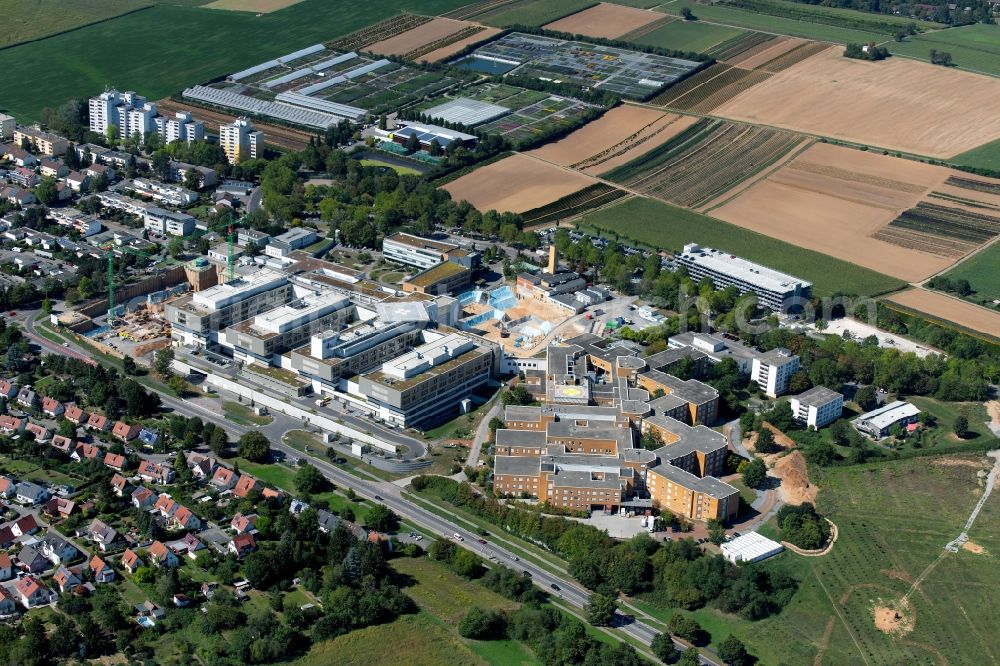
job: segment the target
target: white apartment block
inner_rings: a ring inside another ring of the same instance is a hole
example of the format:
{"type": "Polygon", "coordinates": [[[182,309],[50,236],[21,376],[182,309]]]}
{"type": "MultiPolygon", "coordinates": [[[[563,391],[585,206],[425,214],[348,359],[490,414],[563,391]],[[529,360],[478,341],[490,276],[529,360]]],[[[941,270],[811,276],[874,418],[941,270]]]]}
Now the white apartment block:
{"type": "Polygon", "coordinates": [[[121,93],[116,90],[109,90],[89,100],[89,130],[106,135],[110,126],[117,126],[120,137],[126,137],[138,132],[143,136],[152,129],[153,119],[156,115],[155,104],[147,103],[146,99],[131,91],[121,93]]]}
{"type": "Polygon", "coordinates": [[[787,392],[791,376],[800,369],[800,358],[786,349],[778,348],[762,354],[758,357],[754,358],[751,373],[751,378],[764,392],[767,396],[775,398],[787,392]]]}
{"type": "Polygon", "coordinates": [[[260,131],[254,131],[251,121],[245,117],[236,119],[233,123],[226,125],[220,125],[219,138],[219,144],[226,154],[230,164],[235,164],[247,159],[255,159],[263,154],[264,133],[260,131]]]}
{"type": "Polygon", "coordinates": [[[11,139],[13,136],[16,124],[14,117],[6,114],[0,113],[0,140],[5,141],[11,139]]]}
{"type": "Polygon", "coordinates": [[[818,429],[838,419],[842,415],[844,398],[842,394],[822,386],[816,386],[796,396],[790,397],[790,405],[793,415],[797,421],[807,426],[818,429]]]}
{"type": "Polygon", "coordinates": [[[173,118],[158,115],[154,120],[157,131],[162,137],[165,144],[180,140],[190,143],[196,140],[204,139],[204,123],[194,120],[190,112],[176,112],[173,118]]]}
{"type": "Polygon", "coordinates": [[[161,235],[182,236],[187,236],[195,230],[196,224],[196,219],[187,214],[170,211],[156,207],[151,207],[146,210],[144,218],[144,228],[161,235]]]}

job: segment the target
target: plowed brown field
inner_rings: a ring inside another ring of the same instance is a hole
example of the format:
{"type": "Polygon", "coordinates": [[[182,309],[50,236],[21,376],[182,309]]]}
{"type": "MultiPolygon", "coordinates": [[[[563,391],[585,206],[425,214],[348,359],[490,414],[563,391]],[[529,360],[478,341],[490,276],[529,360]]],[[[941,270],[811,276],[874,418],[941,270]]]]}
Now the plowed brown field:
{"type": "Polygon", "coordinates": [[[601,3],[588,9],[567,16],[544,26],[545,29],[602,38],[616,38],[653,22],[663,19],[663,14],[647,10],[605,3],[601,3]]]}

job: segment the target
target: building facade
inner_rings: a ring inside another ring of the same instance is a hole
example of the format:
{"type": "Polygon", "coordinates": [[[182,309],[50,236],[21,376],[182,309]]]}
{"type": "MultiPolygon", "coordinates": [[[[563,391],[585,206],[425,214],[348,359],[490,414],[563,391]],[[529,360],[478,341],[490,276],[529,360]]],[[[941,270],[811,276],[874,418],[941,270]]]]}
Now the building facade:
{"type": "Polygon", "coordinates": [[[250,120],[244,117],[236,119],[232,123],[225,125],[220,125],[219,134],[219,144],[226,154],[230,164],[236,164],[243,160],[250,159],[255,159],[263,155],[264,133],[260,131],[255,131],[250,120]]]}

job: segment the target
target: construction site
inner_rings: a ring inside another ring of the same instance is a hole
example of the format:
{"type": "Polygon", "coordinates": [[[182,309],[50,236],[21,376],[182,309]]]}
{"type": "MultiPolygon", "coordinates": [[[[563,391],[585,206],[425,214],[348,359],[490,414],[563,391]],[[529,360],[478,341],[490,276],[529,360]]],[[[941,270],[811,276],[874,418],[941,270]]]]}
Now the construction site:
{"type": "Polygon", "coordinates": [[[501,345],[508,356],[530,356],[544,348],[544,342],[552,331],[574,314],[564,308],[540,299],[526,297],[513,291],[510,287],[505,286],[488,292],[476,290],[459,295],[463,318],[460,322],[460,327],[501,345]]]}

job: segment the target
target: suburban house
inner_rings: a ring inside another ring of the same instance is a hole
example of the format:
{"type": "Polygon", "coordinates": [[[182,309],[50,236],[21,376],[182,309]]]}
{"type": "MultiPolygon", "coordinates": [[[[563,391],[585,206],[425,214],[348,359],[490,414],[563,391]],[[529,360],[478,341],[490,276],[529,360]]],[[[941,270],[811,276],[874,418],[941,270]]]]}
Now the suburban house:
{"type": "Polygon", "coordinates": [[[110,427],[110,422],[107,417],[96,413],[91,413],[87,420],[87,428],[102,432],[106,432],[110,427]]]}
{"type": "Polygon", "coordinates": [[[120,474],[115,474],[111,480],[111,486],[116,496],[123,498],[129,487],[128,480],[120,474]]]}
{"type": "Polygon", "coordinates": [[[42,409],[43,413],[52,418],[55,418],[64,414],[65,410],[64,406],[58,401],[50,397],[46,396],[42,398],[42,409]]]}
{"type": "Polygon", "coordinates": [[[24,431],[26,420],[5,415],[0,415],[0,430],[5,434],[16,434],[24,431]]]}
{"type": "Polygon", "coordinates": [[[0,380],[0,397],[8,400],[15,397],[17,395],[18,389],[17,385],[7,380],[0,380]]]}
{"type": "Polygon", "coordinates": [[[85,425],[87,424],[88,416],[81,408],[74,404],[71,404],[65,408],[64,417],[72,423],[78,426],[85,425]]]}
{"type": "Polygon", "coordinates": [[[126,463],[126,458],[122,455],[109,452],[104,456],[104,465],[118,472],[122,472],[124,470],[126,463]]]}
{"type": "Polygon", "coordinates": [[[17,599],[7,588],[0,586],[0,618],[10,617],[18,614],[17,605],[17,599]]]}
{"type": "Polygon", "coordinates": [[[0,548],[8,548],[15,542],[16,538],[10,526],[5,526],[0,529],[0,548]]]}
{"type": "Polygon", "coordinates": [[[142,445],[151,447],[155,445],[159,438],[159,434],[155,431],[143,428],[138,431],[138,439],[144,444],[142,445]]]}
{"type": "Polygon", "coordinates": [[[32,505],[39,504],[47,500],[50,496],[49,492],[44,488],[36,484],[27,481],[23,481],[17,484],[15,494],[15,500],[19,503],[25,505],[32,505]]]}
{"type": "Polygon", "coordinates": [[[204,544],[192,533],[188,532],[182,539],[173,544],[173,548],[178,555],[187,554],[190,559],[195,559],[197,552],[205,548],[204,544]]]}
{"type": "Polygon", "coordinates": [[[233,489],[233,493],[236,497],[245,498],[249,496],[253,491],[261,489],[261,483],[255,478],[247,474],[243,474],[233,489]]]}
{"type": "Polygon", "coordinates": [[[231,522],[230,527],[234,530],[236,534],[250,533],[256,531],[255,527],[258,516],[255,514],[249,514],[245,515],[241,513],[237,513],[233,518],[231,522]]]}
{"type": "Polygon", "coordinates": [[[51,436],[52,432],[40,424],[32,423],[28,423],[25,427],[25,432],[29,433],[34,436],[35,441],[42,442],[47,441],[51,436]]]}
{"type": "Polygon", "coordinates": [[[17,559],[21,570],[30,573],[38,573],[47,570],[50,566],[50,561],[34,546],[24,546],[17,555],[17,559]]]}
{"type": "Polygon", "coordinates": [[[237,557],[241,559],[256,550],[256,541],[251,533],[240,534],[233,538],[228,545],[228,550],[237,557]]]}
{"type": "Polygon", "coordinates": [[[30,409],[34,407],[37,401],[37,395],[30,386],[25,386],[20,389],[17,396],[17,403],[23,407],[30,409]]]}
{"type": "Polygon", "coordinates": [[[64,539],[60,538],[55,532],[51,531],[40,541],[40,546],[41,552],[52,564],[57,565],[71,561],[78,556],[79,552],[76,547],[64,539]]]}
{"type": "Polygon", "coordinates": [[[21,536],[33,534],[39,530],[39,527],[33,514],[27,514],[14,521],[11,525],[13,531],[16,536],[21,536]]]}
{"type": "Polygon", "coordinates": [[[4,476],[0,476],[0,497],[8,499],[14,496],[16,488],[16,481],[10,477],[4,476]]]}
{"type": "Polygon", "coordinates": [[[134,574],[138,568],[144,566],[144,563],[137,553],[130,548],[127,548],[123,554],[121,561],[122,567],[130,574],[134,574]]]}
{"type": "Polygon", "coordinates": [[[128,424],[122,421],[116,421],[113,426],[112,431],[113,436],[123,442],[129,442],[137,437],[140,429],[138,426],[128,424]]]}
{"type": "Polygon", "coordinates": [[[148,488],[142,487],[137,487],[132,493],[131,497],[133,506],[139,509],[146,509],[154,505],[157,500],[154,492],[148,488]]]}
{"type": "Polygon", "coordinates": [[[138,475],[143,481],[160,484],[170,484],[174,479],[174,471],[169,467],[165,465],[155,463],[149,460],[143,459],[140,463],[138,469],[138,475]]]}
{"type": "Polygon", "coordinates": [[[75,447],[73,452],[70,456],[72,459],[79,462],[85,459],[90,460],[96,459],[100,456],[101,449],[93,444],[80,443],[75,447]]]}
{"type": "Polygon", "coordinates": [[[76,506],[75,502],[66,498],[58,497],[51,497],[43,506],[43,512],[53,518],[66,518],[71,515],[76,506]]]}
{"type": "Polygon", "coordinates": [[[48,604],[56,600],[56,595],[43,585],[33,576],[28,575],[22,578],[17,582],[15,587],[23,607],[30,608],[48,604]]]}
{"type": "Polygon", "coordinates": [[[195,478],[202,481],[207,479],[211,479],[216,468],[217,464],[214,458],[202,455],[195,452],[188,452],[186,455],[186,463],[195,478]]]}
{"type": "Polygon", "coordinates": [[[95,583],[108,583],[114,581],[115,577],[115,571],[102,559],[96,555],[89,561],[89,567],[93,574],[95,583]]]}
{"type": "Polygon", "coordinates": [[[53,576],[52,580],[59,588],[60,592],[65,592],[74,588],[82,582],[75,572],[64,566],[59,566],[53,576]]]}
{"type": "Polygon", "coordinates": [[[78,536],[83,536],[93,541],[101,551],[105,551],[112,547],[115,542],[120,538],[118,532],[99,519],[94,519],[88,527],[82,530],[78,530],[78,536]]]}
{"type": "Polygon", "coordinates": [[[179,529],[200,529],[202,523],[198,517],[185,506],[178,505],[170,520],[173,525],[179,529]]]}
{"type": "Polygon", "coordinates": [[[176,555],[164,544],[158,540],[153,542],[149,549],[148,554],[151,561],[158,566],[175,567],[179,565],[179,561],[176,555]]]}
{"type": "Polygon", "coordinates": [[[74,448],[74,440],[64,436],[57,434],[52,437],[50,442],[50,446],[63,453],[69,455],[71,450],[74,448]]]}
{"type": "Polygon", "coordinates": [[[3,551],[0,555],[0,581],[6,581],[13,577],[14,573],[14,566],[9,554],[3,551]]]}
{"type": "Polygon", "coordinates": [[[221,490],[229,490],[235,487],[237,479],[233,470],[221,466],[216,469],[210,484],[221,490]]]}

